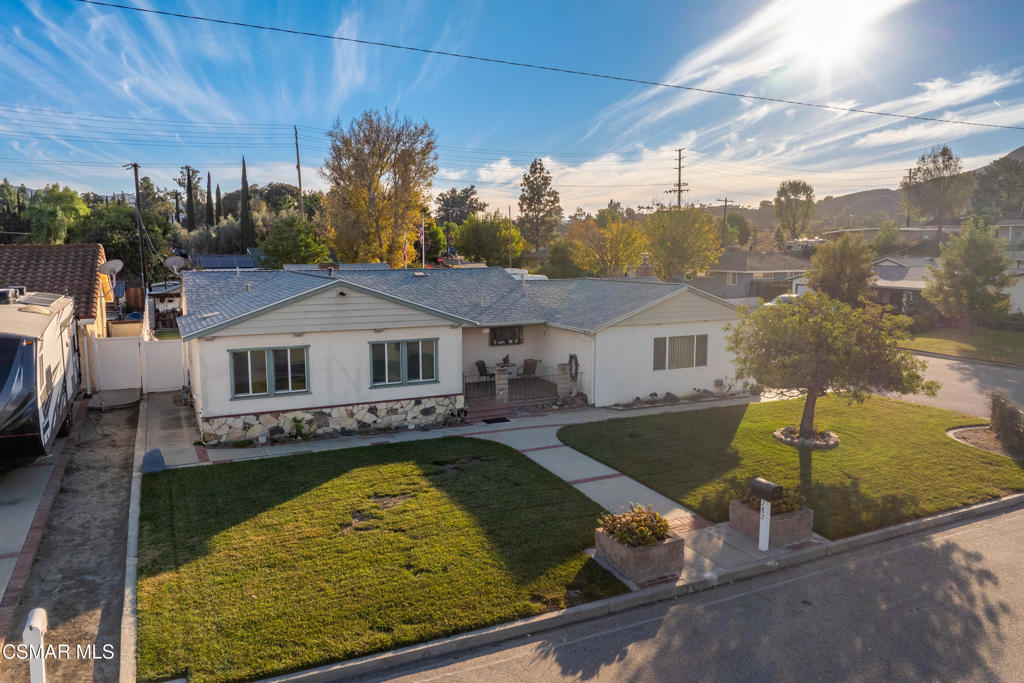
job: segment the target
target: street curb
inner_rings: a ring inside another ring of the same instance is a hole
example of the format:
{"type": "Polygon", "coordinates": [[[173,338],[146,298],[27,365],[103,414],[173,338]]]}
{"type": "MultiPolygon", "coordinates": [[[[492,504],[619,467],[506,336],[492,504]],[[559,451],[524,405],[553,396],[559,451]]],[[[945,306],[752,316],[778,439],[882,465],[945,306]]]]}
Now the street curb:
{"type": "Polygon", "coordinates": [[[842,539],[802,549],[766,562],[755,561],[730,570],[708,573],[699,578],[684,584],[665,584],[573,607],[428,642],[284,675],[262,679],[255,683],[318,683],[371,674],[442,655],[449,655],[564,626],[683,596],[825,557],[838,554],[902,536],[1024,505],[1024,492],[990,501],[842,539]]]}
{"type": "Polygon", "coordinates": [[[1024,365],[971,358],[931,352],[922,351],[905,347],[897,347],[903,350],[909,351],[915,355],[961,362],[978,363],[998,367],[1016,369],[1024,369],[1024,365]]]}
{"type": "Polygon", "coordinates": [[[128,518],[128,525],[122,619],[120,637],[120,669],[119,680],[123,683],[133,683],[136,678],[137,597],[136,592],[139,521],[142,476],[141,467],[147,440],[147,424],[148,404],[146,396],[142,394],[139,404],[138,423],[134,451],[128,518]]]}

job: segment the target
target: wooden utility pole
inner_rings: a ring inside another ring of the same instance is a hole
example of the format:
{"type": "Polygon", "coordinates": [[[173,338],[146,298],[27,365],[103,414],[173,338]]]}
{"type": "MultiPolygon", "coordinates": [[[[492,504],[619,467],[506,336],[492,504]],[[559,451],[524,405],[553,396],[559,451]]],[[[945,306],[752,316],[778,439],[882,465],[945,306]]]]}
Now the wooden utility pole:
{"type": "Polygon", "coordinates": [[[721,198],[716,200],[723,202],[723,217],[721,235],[721,242],[723,246],[726,242],[727,232],[727,208],[728,204],[731,200],[727,198],[721,198]]]}
{"type": "Polygon", "coordinates": [[[134,162],[125,165],[124,167],[133,169],[134,175],[136,217],[139,245],[141,287],[143,292],[144,302],[146,295],[146,263],[145,252],[143,246],[143,237],[144,229],[141,214],[141,201],[139,185],[139,164],[134,162]]]}
{"type": "Polygon", "coordinates": [[[684,167],[683,160],[685,158],[682,153],[686,148],[678,148],[675,150],[677,153],[677,181],[674,185],[672,190],[665,191],[669,194],[675,193],[677,197],[677,208],[681,208],[681,197],[683,192],[688,190],[688,183],[683,183],[681,177],[681,172],[684,167]]]}
{"type": "Polygon", "coordinates": [[[292,125],[295,135],[296,161],[296,166],[298,177],[299,203],[300,217],[305,220],[304,206],[302,185],[300,160],[299,153],[299,145],[297,133],[297,126],[292,125]]]}

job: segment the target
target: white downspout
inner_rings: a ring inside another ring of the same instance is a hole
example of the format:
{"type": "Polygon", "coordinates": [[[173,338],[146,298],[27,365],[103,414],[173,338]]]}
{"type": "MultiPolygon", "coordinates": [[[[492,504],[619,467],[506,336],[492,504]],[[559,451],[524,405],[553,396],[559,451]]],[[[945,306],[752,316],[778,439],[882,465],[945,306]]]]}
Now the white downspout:
{"type": "Polygon", "coordinates": [[[82,331],[82,349],[84,353],[86,362],[85,365],[85,372],[87,388],[86,395],[91,396],[92,392],[91,376],[92,370],[91,353],[90,355],[88,329],[84,327],[78,321],[78,331],[82,331]]]}
{"type": "Polygon", "coordinates": [[[598,405],[598,387],[597,382],[598,382],[597,359],[597,342],[598,334],[596,331],[592,338],[592,343],[593,357],[591,373],[593,378],[592,383],[594,396],[593,399],[593,404],[596,408],[598,405]]]}

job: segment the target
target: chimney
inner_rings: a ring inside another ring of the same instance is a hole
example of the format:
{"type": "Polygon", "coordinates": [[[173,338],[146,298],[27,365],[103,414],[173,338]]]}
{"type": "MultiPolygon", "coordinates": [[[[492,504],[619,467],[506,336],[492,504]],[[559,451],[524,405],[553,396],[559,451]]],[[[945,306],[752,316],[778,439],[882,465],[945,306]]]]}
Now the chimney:
{"type": "Polygon", "coordinates": [[[649,253],[644,251],[641,255],[642,257],[642,263],[634,269],[633,278],[652,278],[656,277],[656,272],[654,267],[649,262],[649,253]]]}

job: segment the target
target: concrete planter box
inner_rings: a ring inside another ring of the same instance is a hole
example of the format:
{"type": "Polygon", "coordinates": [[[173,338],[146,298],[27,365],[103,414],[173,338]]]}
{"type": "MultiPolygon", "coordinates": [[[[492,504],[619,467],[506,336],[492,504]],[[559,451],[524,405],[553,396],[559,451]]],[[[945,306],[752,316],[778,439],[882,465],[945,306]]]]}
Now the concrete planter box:
{"type": "Polygon", "coordinates": [[[601,529],[596,529],[595,534],[596,558],[612,567],[631,582],[639,586],[662,580],[677,579],[682,573],[684,558],[684,539],[670,532],[668,537],[652,546],[629,546],[616,541],[612,535],[601,529]]]}
{"type": "MultiPolygon", "coordinates": [[[[813,510],[809,508],[803,508],[795,511],[772,515],[770,522],[770,532],[769,547],[776,547],[786,546],[801,541],[808,540],[812,537],[813,519],[813,510]]],[[[738,500],[731,500],[729,508],[729,525],[757,542],[759,533],[759,511],[751,509],[738,500]]]]}

